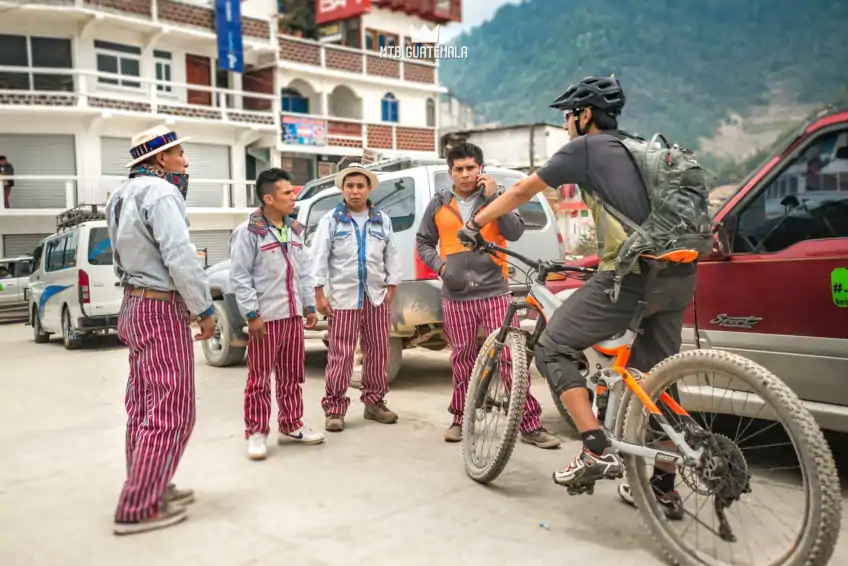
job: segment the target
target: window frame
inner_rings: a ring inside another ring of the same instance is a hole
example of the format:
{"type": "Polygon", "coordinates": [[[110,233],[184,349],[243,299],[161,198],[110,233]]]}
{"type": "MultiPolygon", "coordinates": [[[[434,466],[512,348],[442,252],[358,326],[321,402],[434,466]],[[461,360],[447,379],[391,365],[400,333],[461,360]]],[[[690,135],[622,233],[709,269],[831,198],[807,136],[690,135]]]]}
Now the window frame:
{"type": "Polygon", "coordinates": [[[399,123],[399,101],[396,96],[391,92],[387,92],[381,99],[381,122],[397,124],[399,123]]]}
{"type": "Polygon", "coordinates": [[[63,234],[63,235],[48,241],[45,248],[44,258],[44,269],[45,273],[51,273],[63,270],[64,268],[64,258],[67,239],[67,234],[63,234]],[[54,265],[54,257],[56,256],[57,248],[61,247],[61,265],[54,265]]]}
{"type": "MultiPolygon", "coordinates": [[[[796,241],[775,251],[769,251],[762,245],[773,232],[771,231],[765,235],[764,240],[758,242],[756,246],[749,250],[742,250],[738,248],[738,241],[746,237],[742,231],[744,214],[754,206],[761,197],[768,199],[768,195],[780,191],[773,191],[777,184],[789,170],[798,165],[799,161],[814,147],[819,145],[828,136],[840,137],[848,134],[848,124],[841,122],[823,128],[807,136],[791,151],[784,156],[761,181],[747,191],[742,200],[733,209],[728,215],[735,217],[732,227],[731,244],[731,255],[744,257],[761,256],[768,256],[781,253],[790,248],[803,242],[831,239],[842,239],[842,236],[822,238],[807,238],[796,241]]],[[[837,189],[836,193],[841,195],[841,189],[837,189]]],[[[815,194],[820,191],[808,191],[815,194]]],[[[806,194],[805,193],[794,193],[795,195],[806,194]]]]}
{"type": "Polygon", "coordinates": [[[436,103],[433,98],[427,98],[425,105],[425,114],[426,126],[430,128],[436,128],[436,120],[437,116],[436,103]]]}
{"type": "Polygon", "coordinates": [[[109,266],[114,265],[114,260],[108,228],[104,227],[95,227],[90,229],[88,236],[88,241],[86,255],[86,260],[89,265],[96,266],[109,266]],[[108,262],[102,263],[96,259],[103,255],[108,255],[108,262]],[[101,250],[98,251],[99,245],[109,240],[109,244],[101,250]],[[106,238],[97,239],[95,235],[104,235],[106,238]],[[99,252],[96,255],[92,256],[93,251],[99,252]]]}
{"type": "Polygon", "coordinates": [[[401,38],[398,34],[370,28],[364,28],[364,49],[367,51],[375,52],[379,53],[381,47],[399,47],[401,38]]]}
{"type": "Polygon", "coordinates": [[[171,97],[175,95],[172,84],[173,80],[173,55],[170,51],[158,50],[154,50],[153,55],[155,76],[157,81],[162,81],[169,84],[156,83],[156,91],[163,96],[171,97]]]}
{"type": "Polygon", "coordinates": [[[287,87],[280,90],[280,105],[281,111],[296,114],[310,115],[310,100],[299,91],[289,87],[287,87]],[[305,105],[305,111],[301,111],[294,109],[299,105],[305,105]]]}
{"type": "MultiPolygon", "coordinates": [[[[73,48],[73,42],[72,38],[66,37],[56,37],[40,35],[26,35],[10,33],[0,33],[3,36],[19,38],[23,38],[25,46],[25,64],[20,67],[24,70],[19,73],[12,71],[5,71],[1,74],[10,75],[25,75],[27,78],[27,87],[24,91],[43,92],[73,92],[75,89],[73,69],[74,69],[73,48]],[[33,59],[33,39],[40,40],[51,40],[67,42],[68,52],[70,59],[70,66],[66,67],[35,67],[33,59]],[[36,89],[35,84],[39,77],[65,77],[70,78],[70,88],[64,89],[36,89]],[[72,72],[65,74],[60,73],[50,74],[34,72],[33,68],[67,69],[72,72]]],[[[3,65],[10,67],[17,67],[20,65],[3,65]]]]}
{"type": "Polygon", "coordinates": [[[95,57],[95,68],[100,73],[111,73],[100,68],[100,57],[110,57],[116,61],[117,73],[112,73],[126,78],[109,78],[98,76],[97,81],[98,88],[135,91],[142,90],[141,74],[143,54],[141,48],[132,45],[95,39],[92,44],[95,57]],[[123,69],[123,60],[134,61],[138,66],[139,71],[137,75],[124,74],[123,69]],[[113,49],[114,45],[125,49],[113,49]],[[137,77],[138,81],[130,80],[137,77]]]}

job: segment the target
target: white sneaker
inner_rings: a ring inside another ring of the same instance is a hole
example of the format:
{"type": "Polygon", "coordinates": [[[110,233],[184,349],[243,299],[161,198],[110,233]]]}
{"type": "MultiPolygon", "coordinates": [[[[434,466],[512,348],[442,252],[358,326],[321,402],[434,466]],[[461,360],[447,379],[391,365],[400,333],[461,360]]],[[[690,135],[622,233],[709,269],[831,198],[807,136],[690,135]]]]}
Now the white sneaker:
{"type": "Polygon", "coordinates": [[[278,443],[281,444],[288,442],[293,442],[311,445],[323,443],[325,439],[324,433],[317,432],[306,426],[302,426],[302,427],[290,433],[280,433],[278,439],[278,443]]]}
{"type": "Polygon", "coordinates": [[[266,437],[260,433],[254,433],[247,439],[247,456],[252,460],[262,460],[266,458],[267,454],[266,437]]]}

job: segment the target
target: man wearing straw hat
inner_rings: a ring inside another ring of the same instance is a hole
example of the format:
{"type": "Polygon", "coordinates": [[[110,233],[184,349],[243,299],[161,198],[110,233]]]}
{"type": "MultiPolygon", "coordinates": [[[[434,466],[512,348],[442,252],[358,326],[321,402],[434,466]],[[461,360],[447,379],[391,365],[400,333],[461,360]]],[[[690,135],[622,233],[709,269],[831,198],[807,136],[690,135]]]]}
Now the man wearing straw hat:
{"type": "Polygon", "coordinates": [[[165,126],[158,126],[132,137],[129,180],[116,190],[107,203],[106,213],[116,272],[124,289],[124,298],[118,321],[119,338],[129,347],[130,370],[125,402],[128,417],[126,436],[127,475],[116,511],[114,533],[133,534],[170,526],[186,519],[185,505],[194,501],[193,491],[176,488],[171,482],[195,423],[194,355],[190,325],[193,319],[202,330],[193,339],[204,340],[213,336],[212,302],[203,267],[190,240],[185,202],[188,185],[187,162],[181,145],[185,140],[165,126]]]}
{"type": "Polygon", "coordinates": [[[353,164],[336,174],[335,185],[342,190],[343,201],[319,221],[313,245],[314,277],[316,309],[329,318],[329,348],[326,377],[325,396],[321,402],[326,416],[325,430],[340,433],[345,427],[344,418],[351,399],[345,395],[350,384],[356,345],[361,340],[363,360],[361,399],[365,406],[363,418],[385,424],[396,423],[398,416],[387,408],[384,398],[389,389],[387,381],[389,334],[391,323],[391,304],[401,278],[399,257],[394,239],[390,217],[375,206],[368,198],[372,190],[378,183],[376,175],[358,164],[353,164]]]}

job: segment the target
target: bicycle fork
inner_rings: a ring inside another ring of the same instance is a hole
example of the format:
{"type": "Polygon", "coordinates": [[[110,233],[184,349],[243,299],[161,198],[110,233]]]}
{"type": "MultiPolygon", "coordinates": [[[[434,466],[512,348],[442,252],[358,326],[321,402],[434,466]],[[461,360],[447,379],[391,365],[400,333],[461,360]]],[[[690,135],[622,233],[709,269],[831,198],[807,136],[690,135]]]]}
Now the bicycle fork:
{"type": "Polygon", "coordinates": [[[474,402],[474,407],[482,407],[485,401],[491,382],[492,377],[495,372],[496,365],[500,360],[500,356],[505,345],[507,334],[511,326],[510,324],[519,309],[528,307],[527,302],[522,300],[518,301],[514,300],[509,305],[505,319],[484,362],[480,384],[476,391],[474,402]]]}

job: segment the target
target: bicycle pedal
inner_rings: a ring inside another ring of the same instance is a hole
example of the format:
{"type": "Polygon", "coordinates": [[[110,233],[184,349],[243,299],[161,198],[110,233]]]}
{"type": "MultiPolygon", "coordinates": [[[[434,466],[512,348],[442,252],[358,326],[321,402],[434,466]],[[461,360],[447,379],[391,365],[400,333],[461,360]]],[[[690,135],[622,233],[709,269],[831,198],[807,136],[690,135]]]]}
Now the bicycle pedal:
{"type": "Polygon", "coordinates": [[[593,495],[595,485],[593,481],[592,483],[569,486],[566,486],[568,494],[572,496],[577,495],[585,494],[589,495],[593,495]]]}

